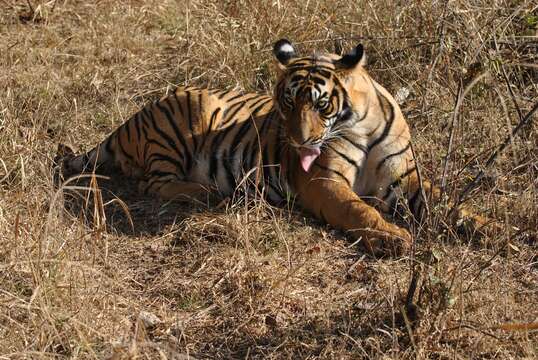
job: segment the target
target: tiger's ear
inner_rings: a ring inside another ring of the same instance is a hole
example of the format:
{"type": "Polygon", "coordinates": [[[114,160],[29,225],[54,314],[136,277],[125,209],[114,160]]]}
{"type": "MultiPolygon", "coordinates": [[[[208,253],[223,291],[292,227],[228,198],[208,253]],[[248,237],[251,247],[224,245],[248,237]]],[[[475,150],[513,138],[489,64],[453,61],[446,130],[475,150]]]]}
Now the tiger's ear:
{"type": "Polygon", "coordinates": [[[291,43],[286,39],[279,39],[274,45],[273,49],[273,53],[279,63],[279,67],[283,66],[284,68],[288,64],[289,60],[296,57],[296,53],[295,49],[291,43]]]}
{"type": "Polygon", "coordinates": [[[344,55],[339,59],[334,62],[336,68],[343,70],[352,70],[358,65],[364,66],[366,62],[364,53],[364,49],[362,44],[358,44],[352,51],[344,55]]]}

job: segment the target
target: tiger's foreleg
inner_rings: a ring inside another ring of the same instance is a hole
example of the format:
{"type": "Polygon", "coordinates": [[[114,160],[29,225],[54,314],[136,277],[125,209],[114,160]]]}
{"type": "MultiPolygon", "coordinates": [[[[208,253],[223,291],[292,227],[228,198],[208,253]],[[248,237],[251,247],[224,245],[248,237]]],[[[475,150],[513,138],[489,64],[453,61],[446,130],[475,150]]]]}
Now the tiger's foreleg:
{"type": "Polygon", "coordinates": [[[360,238],[366,250],[372,253],[387,253],[398,254],[406,252],[411,246],[412,239],[410,233],[406,230],[385,220],[377,210],[363,201],[347,184],[334,179],[329,178],[330,174],[317,173],[315,177],[305,179],[302,185],[298,186],[298,196],[303,207],[322,220],[335,227],[349,232],[353,237],[360,238]]]}

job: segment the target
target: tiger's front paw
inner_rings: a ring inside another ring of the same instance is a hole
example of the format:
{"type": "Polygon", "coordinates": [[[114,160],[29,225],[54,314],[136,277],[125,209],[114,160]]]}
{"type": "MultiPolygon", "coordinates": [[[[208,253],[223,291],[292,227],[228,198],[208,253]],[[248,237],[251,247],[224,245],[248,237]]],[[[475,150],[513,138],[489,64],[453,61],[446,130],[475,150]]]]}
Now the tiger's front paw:
{"type": "Polygon", "coordinates": [[[392,224],[388,224],[387,228],[383,230],[369,231],[368,234],[364,234],[362,243],[363,243],[365,249],[373,255],[382,255],[397,256],[408,253],[410,251],[412,244],[412,237],[408,230],[405,229],[392,224]]]}

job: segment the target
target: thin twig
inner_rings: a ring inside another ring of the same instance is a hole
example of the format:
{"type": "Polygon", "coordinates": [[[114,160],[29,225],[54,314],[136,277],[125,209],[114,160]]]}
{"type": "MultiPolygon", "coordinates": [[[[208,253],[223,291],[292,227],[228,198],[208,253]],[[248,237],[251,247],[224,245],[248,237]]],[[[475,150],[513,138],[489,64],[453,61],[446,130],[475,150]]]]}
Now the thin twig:
{"type": "Polygon", "coordinates": [[[459,84],[458,93],[454,109],[452,121],[450,127],[449,141],[447,151],[445,156],[443,169],[441,181],[441,199],[446,188],[447,175],[448,167],[450,162],[450,158],[452,154],[453,140],[454,134],[458,119],[459,111],[465,97],[469,92],[480,80],[486,76],[489,72],[486,70],[479,75],[475,77],[464,87],[463,79],[459,84]]]}
{"type": "Polygon", "coordinates": [[[479,328],[475,326],[466,324],[458,324],[460,325],[451,328],[445,329],[442,331],[447,332],[455,330],[461,330],[461,328],[465,328],[476,331],[500,341],[503,341],[503,339],[485,330],[479,328]]]}
{"type": "Polygon", "coordinates": [[[30,9],[30,10],[32,14],[32,16],[35,12],[33,7],[30,1],[31,0],[27,0],[27,4],[30,9]]]}
{"type": "Polygon", "coordinates": [[[7,51],[11,50],[11,49],[16,46],[21,42],[18,40],[16,41],[12,44],[7,47],[7,51]]]}
{"type": "Polygon", "coordinates": [[[413,261],[412,270],[412,275],[408,290],[406,296],[406,310],[408,310],[412,305],[413,307],[413,301],[414,295],[416,291],[418,281],[420,277],[420,273],[416,270],[416,263],[417,262],[413,261]]]}
{"type": "Polygon", "coordinates": [[[488,259],[480,268],[476,275],[470,280],[469,284],[463,293],[468,293],[474,281],[481,275],[484,270],[491,266],[493,260],[498,256],[504,251],[508,244],[507,240],[498,250],[495,254],[488,259]]]}
{"type": "Polygon", "coordinates": [[[450,125],[449,137],[446,154],[445,156],[443,169],[442,174],[440,190],[441,190],[441,194],[440,198],[442,198],[446,185],[446,181],[447,171],[451,153],[452,155],[452,148],[454,131],[455,129],[459,111],[463,97],[462,94],[463,93],[462,89],[463,87],[461,79],[458,86],[458,90],[457,94],[456,101],[454,108],[452,121],[450,125]]]}
{"type": "Polygon", "coordinates": [[[426,92],[423,98],[422,107],[422,113],[424,113],[425,104],[428,91],[428,85],[433,75],[433,72],[440,58],[443,53],[445,48],[444,43],[446,31],[446,20],[445,22],[447,7],[448,9],[448,0],[447,0],[444,7],[443,12],[441,19],[441,26],[440,33],[438,41],[439,50],[431,65],[426,82],[426,92]]]}
{"type": "Polygon", "coordinates": [[[450,216],[453,212],[461,203],[465,201],[465,197],[481,180],[485,174],[485,170],[491,166],[498,156],[510,144],[511,140],[522,128],[530,123],[533,117],[533,115],[538,109],[538,100],[534,105],[532,109],[523,117],[517,125],[507,137],[504,141],[490,156],[486,162],[483,168],[479,173],[463,190],[458,197],[457,201],[453,205],[448,214],[450,216]]]}
{"type": "MultiPolygon", "coordinates": [[[[502,61],[500,67],[509,92],[519,117],[519,120],[523,119],[523,114],[516,99],[515,95],[513,91],[509,80],[505,69],[502,63],[502,61]]],[[[497,52],[500,52],[497,42],[497,39],[495,35],[494,37],[494,41],[497,52]]]]}
{"type": "Polygon", "coordinates": [[[412,347],[416,352],[417,348],[412,329],[411,323],[407,315],[407,309],[402,306],[400,310],[402,314],[404,321],[412,347]]]}

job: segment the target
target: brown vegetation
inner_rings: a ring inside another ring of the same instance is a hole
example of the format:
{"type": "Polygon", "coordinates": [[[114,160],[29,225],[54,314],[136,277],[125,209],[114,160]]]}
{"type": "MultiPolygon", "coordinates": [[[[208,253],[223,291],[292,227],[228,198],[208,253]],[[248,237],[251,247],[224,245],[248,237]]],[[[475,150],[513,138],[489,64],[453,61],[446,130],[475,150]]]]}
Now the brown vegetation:
{"type": "Polygon", "coordinates": [[[136,195],[135,184],[127,180],[107,181],[101,178],[55,188],[51,163],[58,142],[66,142],[86,151],[141,106],[179,83],[269,91],[273,80],[271,44],[283,36],[295,41],[301,50],[333,50],[336,41],[348,49],[358,41],[365,43],[371,74],[394,94],[411,92],[401,105],[412,127],[423,175],[441,184],[451,130],[454,135],[444,178],[448,196],[456,197],[482,168],[488,157],[538,99],[538,68],[537,7],[533,1],[475,1],[463,0],[428,2],[352,1],[74,1],[0,1],[0,358],[13,358],[305,358],[536,358],[538,310],[537,204],[538,196],[538,127],[525,126],[492,165],[469,200],[476,210],[505,222],[506,232],[480,239],[457,234],[442,222],[448,210],[443,204],[431,206],[428,225],[414,231],[417,251],[397,259],[375,259],[360,253],[345,237],[295,210],[274,208],[259,200],[208,207],[199,203],[191,208],[136,195]],[[417,281],[413,298],[406,300],[413,273],[417,281]],[[466,93],[459,107],[455,106],[458,94],[466,93]]]}

